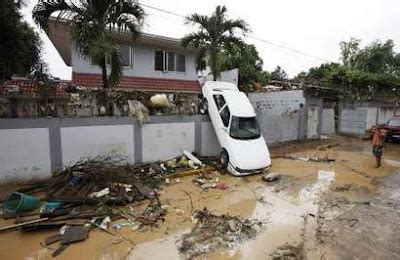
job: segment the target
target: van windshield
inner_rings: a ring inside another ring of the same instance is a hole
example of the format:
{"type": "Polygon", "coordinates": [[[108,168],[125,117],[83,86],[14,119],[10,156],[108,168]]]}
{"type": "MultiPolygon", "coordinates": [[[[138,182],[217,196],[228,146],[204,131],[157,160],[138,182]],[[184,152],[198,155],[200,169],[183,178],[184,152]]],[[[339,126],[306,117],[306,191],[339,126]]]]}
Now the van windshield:
{"type": "Polygon", "coordinates": [[[260,131],[259,126],[255,117],[240,117],[232,116],[230,131],[230,136],[235,139],[242,139],[246,140],[251,139],[256,139],[260,137],[260,131]]]}

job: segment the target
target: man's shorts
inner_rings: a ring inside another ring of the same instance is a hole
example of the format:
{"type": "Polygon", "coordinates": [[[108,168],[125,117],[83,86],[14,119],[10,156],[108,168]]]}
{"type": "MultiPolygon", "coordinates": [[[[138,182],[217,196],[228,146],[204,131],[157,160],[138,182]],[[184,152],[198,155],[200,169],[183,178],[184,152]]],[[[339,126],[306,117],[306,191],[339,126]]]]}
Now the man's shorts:
{"type": "Polygon", "coordinates": [[[382,156],[383,146],[379,145],[374,145],[373,148],[372,153],[373,151],[373,155],[376,157],[378,157],[382,156]]]}

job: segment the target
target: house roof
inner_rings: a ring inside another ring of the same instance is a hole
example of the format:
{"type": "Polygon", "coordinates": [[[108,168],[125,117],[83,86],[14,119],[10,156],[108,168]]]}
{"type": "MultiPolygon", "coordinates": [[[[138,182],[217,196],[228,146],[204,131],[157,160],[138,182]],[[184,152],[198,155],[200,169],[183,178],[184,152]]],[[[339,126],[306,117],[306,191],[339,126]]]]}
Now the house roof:
{"type": "MultiPolygon", "coordinates": [[[[181,80],[173,79],[155,78],[139,77],[123,76],[119,82],[118,89],[137,91],[138,90],[143,91],[166,92],[177,92],[175,91],[190,93],[201,93],[200,83],[196,80],[181,80]]],[[[97,88],[102,87],[102,77],[100,74],[80,73],[73,72],[72,76],[72,80],[75,85],[79,86],[97,88]]]]}
{"type": "MultiPolygon", "coordinates": [[[[72,43],[70,31],[68,24],[69,21],[64,19],[58,19],[54,17],[49,20],[47,34],[64,61],[68,66],[71,66],[71,53],[72,43]]],[[[133,41],[134,43],[148,45],[161,48],[165,48],[171,50],[178,50],[182,51],[184,49],[181,45],[181,39],[177,38],[173,38],[169,37],[146,33],[141,33],[139,37],[133,41]]],[[[117,40],[121,42],[132,42],[131,34],[127,31],[119,31],[115,30],[112,31],[113,37],[117,40]]],[[[192,48],[188,48],[187,51],[196,51],[192,48]]]]}

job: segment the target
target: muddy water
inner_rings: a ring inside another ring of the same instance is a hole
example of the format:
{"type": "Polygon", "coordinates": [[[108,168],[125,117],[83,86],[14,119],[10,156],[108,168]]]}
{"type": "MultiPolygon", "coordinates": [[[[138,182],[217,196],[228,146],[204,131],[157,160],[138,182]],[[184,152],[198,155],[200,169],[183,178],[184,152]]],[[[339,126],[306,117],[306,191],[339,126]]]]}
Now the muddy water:
{"type": "MultiPolygon", "coordinates": [[[[370,153],[370,146],[366,143],[354,142],[349,145],[343,145],[324,151],[309,149],[291,155],[330,157],[337,160],[331,164],[306,162],[284,159],[274,159],[271,171],[282,174],[283,179],[275,183],[265,183],[260,180],[260,175],[243,178],[234,178],[228,175],[218,175],[219,180],[229,186],[229,190],[210,190],[205,192],[192,184],[192,176],[181,178],[179,182],[172,180],[170,185],[160,191],[162,203],[169,206],[166,220],[158,229],[138,230],[133,231],[128,227],[122,228],[119,235],[127,239],[117,245],[112,243],[114,237],[99,230],[93,230],[86,241],[71,245],[57,259],[181,259],[176,244],[182,234],[190,231],[192,224],[190,217],[193,210],[205,207],[216,214],[225,214],[238,215],[248,218],[256,218],[265,222],[263,229],[255,239],[246,242],[229,251],[221,251],[210,253],[206,258],[213,259],[268,259],[277,247],[284,244],[301,245],[310,249],[307,253],[308,258],[316,258],[335,259],[336,255],[331,249],[322,247],[317,241],[318,219],[314,217],[318,215],[320,198],[326,193],[332,192],[332,187],[342,187],[346,185],[357,188],[345,192],[349,196],[361,190],[366,193],[375,193],[376,180],[398,169],[400,162],[400,146],[390,146],[384,156],[383,167],[379,169],[374,169],[374,160],[370,153]]],[[[52,248],[44,248],[39,244],[47,237],[58,231],[36,232],[38,233],[23,233],[16,231],[0,234],[0,259],[51,259],[52,248]]],[[[0,225],[6,225],[3,220],[0,225]]]]}

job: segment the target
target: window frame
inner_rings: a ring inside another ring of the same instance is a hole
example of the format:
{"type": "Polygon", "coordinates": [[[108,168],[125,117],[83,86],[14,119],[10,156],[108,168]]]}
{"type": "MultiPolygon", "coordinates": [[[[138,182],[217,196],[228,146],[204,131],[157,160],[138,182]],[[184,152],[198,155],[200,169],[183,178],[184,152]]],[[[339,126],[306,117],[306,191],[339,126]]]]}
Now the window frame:
{"type": "Polygon", "coordinates": [[[231,120],[231,115],[230,110],[227,104],[225,104],[225,106],[224,104],[219,112],[220,117],[224,127],[227,128],[229,128],[231,120]],[[226,123],[228,124],[225,124],[225,122],[223,118],[222,113],[226,108],[228,112],[228,121],[226,123]]]}
{"type": "MultiPolygon", "coordinates": [[[[119,46],[128,46],[129,48],[129,65],[122,65],[122,68],[125,69],[133,69],[134,67],[134,46],[130,44],[129,45],[125,45],[119,44],[119,46]]],[[[110,57],[109,59],[106,55],[106,66],[109,67],[110,67],[110,57]]]]}
{"type": "Polygon", "coordinates": [[[159,49],[154,49],[153,63],[153,67],[154,71],[166,73],[172,72],[173,73],[186,73],[186,54],[179,52],[171,50],[159,49]],[[178,57],[179,55],[184,57],[185,62],[184,67],[184,71],[179,71],[178,68],[178,57]],[[157,53],[158,53],[161,52],[162,54],[162,68],[161,70],[156,68],[157,62],[157,53]],[[170,65],[169,59],[170,55],[173,55],[173,70],[170,70],[170,65]]]}
{"type": "Polygon", "coordinates": [[[217,108],[218,112],[220,112],[222,108],[226,105],[226,101],[223,95],[221,94],[213,94],[213,99],[217,108]],[[222,98],[223,103],[220,107],[219,104],[217,102],[216,97],[219,96],[222,98]]]}

